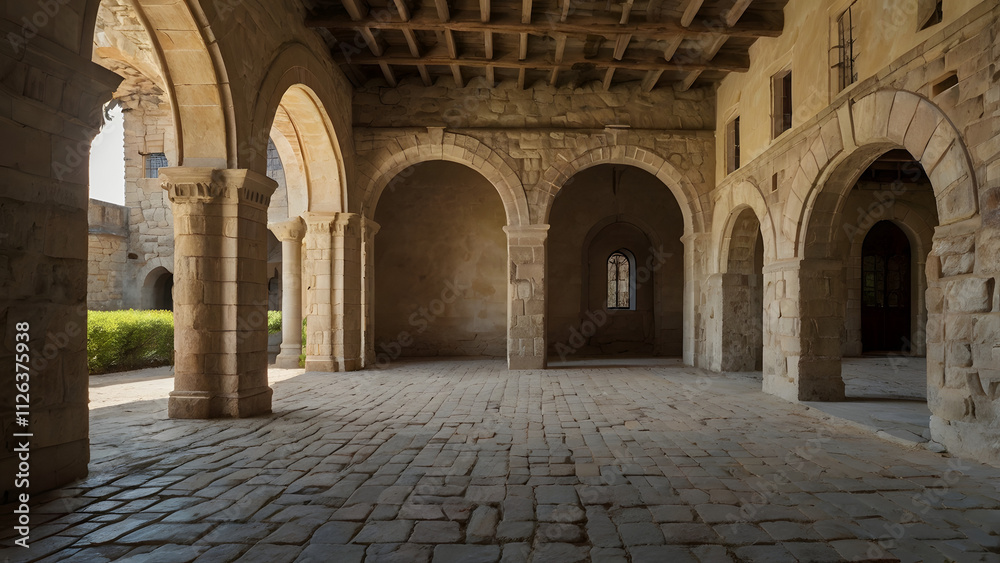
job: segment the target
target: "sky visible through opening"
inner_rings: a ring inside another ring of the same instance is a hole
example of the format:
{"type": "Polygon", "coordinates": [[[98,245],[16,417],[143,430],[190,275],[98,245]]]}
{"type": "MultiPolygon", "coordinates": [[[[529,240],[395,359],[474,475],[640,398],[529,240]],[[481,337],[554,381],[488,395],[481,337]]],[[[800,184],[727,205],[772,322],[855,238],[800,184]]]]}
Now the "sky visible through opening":
{"type": "Polygon", "coordinates": [[[106,123],[92,145],[90,164],[90,198],[124,206],[125,198],[124,126],[124,121],[121,107],[116,107],[109,113],[112,119],[106,123]]]}

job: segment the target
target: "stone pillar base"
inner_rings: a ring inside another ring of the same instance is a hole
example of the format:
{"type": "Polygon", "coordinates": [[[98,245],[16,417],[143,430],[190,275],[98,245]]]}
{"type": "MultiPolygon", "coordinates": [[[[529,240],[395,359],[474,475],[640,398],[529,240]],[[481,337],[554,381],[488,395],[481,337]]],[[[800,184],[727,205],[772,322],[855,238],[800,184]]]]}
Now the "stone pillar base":
{"type": "Polygon", "coordinates": [[[272,413],[271,404],[273,391],[269,386],[264,388],[233,394],[213,395],[207,392],[187,391],[177,391],[171,392],[168,401],[168,414],[169,418],[188,419],[244,418],[272,413]]]}
{"type": "Polygon", "coordinates": [[[349,359],[339,358],[313,358],[307,357],[305,361],[305,370],[311,372],[342,372],[357,371],[362,368],[362,363],[360,358],[353,358],[349,359]]]}
{"type": "Polygon", "coordinates": [[[275,363],[276,367],[283,369],[296,369],[300,367],[299,362],[301,353],[299,348],[288,350],[283,348],[277,357],[275,363]]]}

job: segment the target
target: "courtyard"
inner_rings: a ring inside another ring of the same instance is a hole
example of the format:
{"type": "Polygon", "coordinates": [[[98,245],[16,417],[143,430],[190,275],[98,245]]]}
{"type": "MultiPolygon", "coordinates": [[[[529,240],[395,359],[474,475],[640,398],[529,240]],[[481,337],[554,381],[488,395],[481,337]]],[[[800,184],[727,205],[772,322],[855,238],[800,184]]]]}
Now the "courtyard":
{"type": "MultiPolygon", "coordinates": [[[[273,414],[238,420],[168,419],[166,396],[174,382],[169,368],[91,378],[90,476],[37,498],[32,510],[31,550],[7,548],[3,561],[123,561],[150,562],[224,561],[405,562],[580,561],[1000,561],[1000,482],[997,468],[936,453],[917,443],[904,448],[838,416],[762,393],[759,373],[715,374],[670,359],[578,361],[555,365],[547,371],[509,372],[503,360],[430,359],[394,363],[383,369],[352,373],[316,373],[270,368],[269,382],[274,391],[273,414]]],[[[844,362],[849,395],[865,399],[854,412],[879,410],[886,391],[919,399],[919,370],[868,359],[844,362]]],[[[7,520],[14,507],[1,510],[7,520]]]]}

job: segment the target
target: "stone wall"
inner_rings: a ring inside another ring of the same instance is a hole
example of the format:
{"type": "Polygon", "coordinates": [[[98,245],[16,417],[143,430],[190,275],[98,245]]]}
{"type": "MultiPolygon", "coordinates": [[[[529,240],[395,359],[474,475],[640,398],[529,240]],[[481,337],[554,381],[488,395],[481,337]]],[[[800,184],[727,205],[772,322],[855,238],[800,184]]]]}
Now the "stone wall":
{"type": "MultiPolygon", "coordinates": [[[[0,394],[0,428],[7,437],[16,431],[33,433],[30,445],[30,494],[50,489],[86,476],[89,456],[86,335],[88,168],[87,156],[101,123],[99,108],[110,99],[121,78],[90,62],[90,40],[82,40],[94,31],[87,25],[96,10],[96,2],[77,3],[49,18],[32,2],[7,2],[1,16],[6,40],[0,42],[0,64],[5,102],[0,105],[0,221],[0,337],[5,344],[0,350],[0,386],[8,391],[0,394]],[[30,358],[30,414],[27,427],[15,425],[15,381],[15,346],[19,334],[27,334],[30,358]],[[25,34],[22,22],[42,15],[51,23],[32,35],[25,34]]],[[[11,445],[0,450],[0,475],[15,476],[18,462],[11,445]]],[[[15,479],[5,479],[0,485],[4,504],[29,491],[15,486],[15,479]]]]}
{"type": "Polygon", "coordinates": [[[382,195],[374,218],[381,227],[376,237],[374,258],[375,300],[375,351],[384,358],[393,359],[399,356],[503,356],[506,352],[506,312],[507,300],[505,219],[500,199],[492,186],[473,170],[454,163],[431,162],[417,165],[403,172],[404,180],[382,195]]]}
{"type": "MultiPolygon", "coordinates": [[[[917,223],[933,223],[933,241],[926,265],[928,392],[934,438],[958,454],[995,462],[1000,392],[1000,315],[995,288],[1000,267],[997,238],[1000,227],[1000,146],[995,135],[1000,117],[1000,92],[993,66],[1000,54],[1000,7],[984,1],[953,13],[930,32],[922,32],[912,48],[831,99],[773,142],[749,153],[757,156],[721,181],[710,199],[723,202],[743,184],[755,195],[739,197],[754,207],[763,227],[765,245],[774,247],[765,261],[764,325],[765,355],[765,390],[793,399],[836,399],[844,396],[839,362],[844,345],[845,315],[851,297],[844,269],[852,268],[843,223],[854,220],[853,178],[888,149],[905,148],[929,175],[937,214],[909,211],[927,204],[895,197],[884,205],[903,217],[920,217],[917,223]],[[937,87],[941,78],[953,74],[958,84],[944,89],[937,87]]],[[[719,95],[749,83],[769,80],[772,59],[753,57],[749,74],[724,81],[719,95]]],[[[769,103],[744,96],[737,111],[748,124],[766,122],[769,103]]],[[[698,365],[712,365],[704,342],[698,344],[698,365]]],[[[715,255],[722,246],[721,231],[713,224],[715,255]]],[[[714,218],[725,221],[731,207],[717,209],[714,218]]],[[[809,51],[813,46],[805,40],[795,50],[809,51]]],[[[792,70],[808,75],[809,67],[792,70]]]]}
{"type": "Polygon", "coordinates": [[[124,289],[127,279],[125,274],[129,237],[129,215],[126,207],[91,199],[88,208],[88,267],[87,286],[88,308],[92,310],[110,311],[124,309],[124,289]]]}

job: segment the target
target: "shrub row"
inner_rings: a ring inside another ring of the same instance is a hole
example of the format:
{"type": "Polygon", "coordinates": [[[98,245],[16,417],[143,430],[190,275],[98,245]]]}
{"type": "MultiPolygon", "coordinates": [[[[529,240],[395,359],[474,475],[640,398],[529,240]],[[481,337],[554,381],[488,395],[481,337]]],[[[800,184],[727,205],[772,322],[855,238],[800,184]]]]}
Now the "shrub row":
{"type": "MultiPolygon", "coordinates": [[[[87,348],[89,373],[96,374],[124,371],[172,364],[174,338],[173,315],[171,311],[128,311],[89,311],[87,325],[88,335],[87,348]]],[[[268,333],[275,333],[281,330],[281,312],[268,311],[268,333]]]]}
{"type": "Polygon", "coordinates": [[[88,339],[87,344],[89,373],[94,374],[131,370],[172,364],[173,351],[173,314],[169,311],[129,311],[89,311],[88,316],[88,339]]]}

